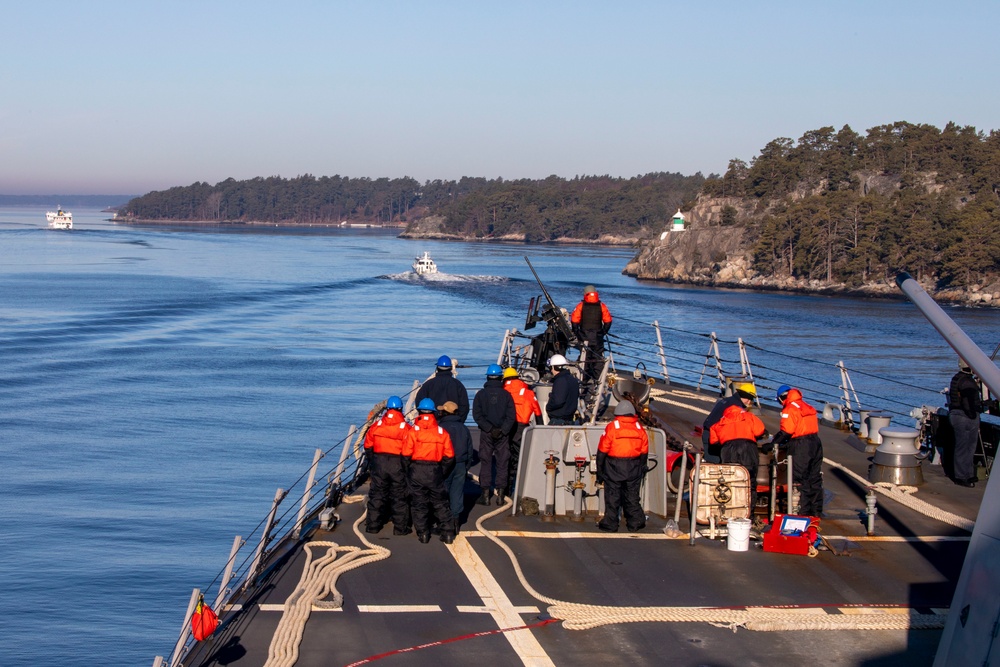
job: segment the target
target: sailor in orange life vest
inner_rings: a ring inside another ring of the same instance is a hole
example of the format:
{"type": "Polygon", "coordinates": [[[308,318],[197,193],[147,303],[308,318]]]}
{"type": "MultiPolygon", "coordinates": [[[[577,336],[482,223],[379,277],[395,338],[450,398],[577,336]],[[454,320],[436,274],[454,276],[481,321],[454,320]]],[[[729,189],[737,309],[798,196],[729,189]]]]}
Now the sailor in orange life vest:
{"type": "Polygon", "coordinates": [[[571,321],[574,334],[587,347],[585,370],[585,380],[597,380],[603,363],[604,339],[612,324],[612,317],[606,305],[600,301],[598,293],[593,285],[587,285],[584,289],[584,298],[575,308],[571,315],[571,321]]]}
{"type": "Polygon", "coordinates": [[[441,540],[447,544],[454,542],[456,527],[450,507],[449,494],[444,482],[455,466],[455,455],[449,434],[437,423],[435,415],[436,407],[432,399],[424,398],[417,404],[418,416],[404,441],[403,458],[407,462],[413,524],[421,543],[429,542],[432,528],[436,519],[441,528],[441,540]]]}
{"type": "Polygon", "coordinates": [[[710,443],[721,445],[721,463],[726,464],[737,464],[747,469],[749,476],[750,498],[750,517],[752,520],[757,497],[756,482],[759,463],[758,450],[756,440],[765,434],[766,430],[762,421],[747,410],[756,396],[756,391],[751,383],[743,383],[737,386],[737,391],[743,403],[743,407],[732,405],[726,408],[720,420],[710,427],[710,443]]]}
{"type": "Polygon", "coordinates": [[[408,535],[411,531],[411,520],[407,479],[404,467],[403,453],[404,445],[410,426],[406,421],[402,412],[403,405],[400,397],[392,396],[387,399],[385,411],[379,419],[369,427],[364,440],[364,448],[369,461],[371,477],[365,528],[367,533],[378,533],[385,525],[391,512],[395,535],[408,535]]]}
{"type": "Polygon", "coordinates": [[[516,369],[509,367],[503,370],[504,389],[511,394],[514,402],[516,423],[509,435],[509,460],[507,490],[507,495],[512,496],[514,489],[522,437],[524,431],[529,424],[535,423],[535,417],[541,417],[541,409],[534,392],[525,382],[520,379],[516,369]]]}
{"type": "Polygon", "coordinates": [[[792,458],[793,476],[793,484],[799,489],[799,504],[796,514],[821,517],[823,505],[822,467],[823,451],[819,435],[817,411],[803,400],[800,390],[782,384],[777,390],[777,400],[783,404],[781,412],[780,429],[771,442],[764,445],[761,450],[766,454],[771,452],[774,447],[786,446],[792,458]]]}
{"type": "Polygon", "coordinates": [[[636,415],[634,406],[630,402],[622,401],[614,408],[615,419],[609,423],[599,441],[597,457],[597,481],[604,484],[605,509],[603,518],[597,525],[601,531],[618,532],[620,518],[619,514],[623,511],[628,531],[633,532],[643,529],[645,525],[645,517],[640,498],[640,487],[647,470],[649,442],[647,433],[636,415]]]}

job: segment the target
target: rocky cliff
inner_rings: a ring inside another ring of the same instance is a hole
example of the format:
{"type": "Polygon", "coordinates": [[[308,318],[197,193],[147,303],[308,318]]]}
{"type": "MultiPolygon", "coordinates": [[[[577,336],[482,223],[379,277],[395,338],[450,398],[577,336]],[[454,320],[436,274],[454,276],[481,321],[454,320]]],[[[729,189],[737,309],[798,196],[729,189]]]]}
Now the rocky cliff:
{"type": "MultiPolygon", "coordinates": [[[[656,280],[680,284],[707,285],[721,287],[828,294],[905,298],[892,280],[871,282],[858,286],[826,281],[760,275],[753,269],[752,234],[748,227],[723,225],[723,221],[740,222],[757,213],[738,198],[703,198],[689,211],[685,212],[688,227],[683,231],[666,231],[656,240],[642,242],[635,257],[627,264],[622,273],[639,279],[656,280]]],[[[937,289],[933,283],[925,282],[921,285],[938,301],[978,305],[1000,306],[1000,279],[989,284],[957,288],[937,289]]]]}

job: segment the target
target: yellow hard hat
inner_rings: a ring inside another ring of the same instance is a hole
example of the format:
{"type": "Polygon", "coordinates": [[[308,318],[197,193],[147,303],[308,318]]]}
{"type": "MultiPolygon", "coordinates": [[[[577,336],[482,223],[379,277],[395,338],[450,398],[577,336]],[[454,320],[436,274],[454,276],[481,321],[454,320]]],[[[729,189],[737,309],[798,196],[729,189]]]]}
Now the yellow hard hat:
{"type": "Polygon", "coordinates": [[[503,378],[506,379],[511,378],[518,377],[518,371],[512,367],[506,367],[503,371],[503,378]]]}
{"type": "Polygon", "coordinates": [[[735,385],[735,389],[738,393],[742,394],[746,394],[749,398],[756,398],[757,395],[755,385],[751,382],[743,382],[735,385]]]}

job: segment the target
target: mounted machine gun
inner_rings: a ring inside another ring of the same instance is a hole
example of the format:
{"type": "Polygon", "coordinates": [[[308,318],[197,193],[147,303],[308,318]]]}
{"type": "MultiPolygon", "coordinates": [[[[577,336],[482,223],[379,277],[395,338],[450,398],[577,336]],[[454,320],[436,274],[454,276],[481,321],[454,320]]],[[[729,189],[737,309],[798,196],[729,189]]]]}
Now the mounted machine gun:
{"type": "Polygon", "coordinates": [[[533,329],[538,322],[544,321],[547,326],[545,331],[533,337],[530,363],[542,376],[548,371],[547,364],[549,358],[555,354],[565,354],[568,348],[577,344],[566,312],[556,304],[540,279],[527,256],[524,257],[542,292],[538,297],[532,297],[529,303],[524,330],[533,329]]]}

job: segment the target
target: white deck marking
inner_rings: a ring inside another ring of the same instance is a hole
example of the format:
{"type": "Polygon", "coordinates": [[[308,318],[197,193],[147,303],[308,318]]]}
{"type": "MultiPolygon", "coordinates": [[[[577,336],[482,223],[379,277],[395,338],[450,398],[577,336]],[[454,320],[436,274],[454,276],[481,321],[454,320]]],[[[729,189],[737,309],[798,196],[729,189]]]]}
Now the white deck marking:
{"type": "MultiPolygon", "coordinates": [[[[482,606],[457,606],[457,611],[461,613],[492,613],[498,610],[494,607],[482,606]]],[[[536,614],[540,613],[539,607],[534,606],[520,606],[514,608],[517,614],[536,614]]]]}
{"type": "MultiPolygon", "coordinates": [[[[518,608],[514,606],[485,564],[471,546],[464,535],[458,535],[452,545],[446,545],[473,587],[481,598],[500,628],[516,627],[524,625],[524,620],[519,616],[518,608]]],[[[554,664],[530,630],[524,629],[503,633],[524,665],[531,667],[554,667],[554,664]]]]}
{"type": "Polygon", "coordinates": [[[358,605],[359,612],[384,613],[424,612],[442,612],[440,605],[358,605]]]}

